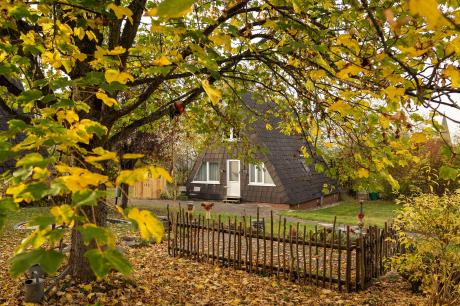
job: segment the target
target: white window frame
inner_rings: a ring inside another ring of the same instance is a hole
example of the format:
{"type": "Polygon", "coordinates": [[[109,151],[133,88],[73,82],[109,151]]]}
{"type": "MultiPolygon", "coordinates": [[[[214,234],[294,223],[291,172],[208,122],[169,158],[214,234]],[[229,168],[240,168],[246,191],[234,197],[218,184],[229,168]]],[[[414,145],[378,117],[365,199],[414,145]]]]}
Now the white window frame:
{"type": "Polygon", "coordinates": [[[249,184],[247,185],[254,186],[273,186],[271,187],[277,186],[273,183],[265,183],[265,178],[263,174],[263,170],[264,168],[265,170],[272,179],[273,180],[268,170],[265,166],[264,163],[259,163],[261,164],[249,164],[249,184]],[[251,171],[250,167],[253,166],[254,168],[254,174],[256,179],[258,175],[258,171],[261,171],[262,171],[262,176],[261,174],[262,180],[264,182],[251,182],[252,180],[251,171]],[[260,170],[259,169],[257,166],[261,167],[260,168],[260,170]]]}
{"type": "MultiPolygon", "coordinates": [[[[206,162],[202,162],[202,163],[198,169],[198,172],[204,163],[206,163],[206,181],[198,181],[194,180],[190,183],[208,184],[212,184],[215,185],[220,184],[220,180],[218,181],[213,181],[209,180],[209,164],[212,163],[216,163],[218,166],[218,168],[219,169],[219,164],[218,162],[214,162],[206,161],[206,162]]],[[[218,170],[218,176],[220,177],[220,171],[218,170]]],[[[195,175],[196,176],[197,172],[195,175]]]]}

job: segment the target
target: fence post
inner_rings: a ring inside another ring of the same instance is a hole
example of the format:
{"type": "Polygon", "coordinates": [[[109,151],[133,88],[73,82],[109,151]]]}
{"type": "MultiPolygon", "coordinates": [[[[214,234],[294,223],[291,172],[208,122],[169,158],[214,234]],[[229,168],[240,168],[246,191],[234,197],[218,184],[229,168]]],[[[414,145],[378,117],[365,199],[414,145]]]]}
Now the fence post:
{"type": "Polygon", "coordinates": [[[342,239],[341,241],[342,236],[341,233],[342,233],[341,229],[339,229],[338,236],[338,289],[340,293],[342,289],[341,278],[341,257],[341,251],[342,239]]]}
{"type": "Polygon", "coordinates": [[[347,292],[350,292],[351,290],[350,282],[351,278],[351,258],[350,239],[350,228],[347,224],[346,243],[346,280],[346,286],[347,292]]]}

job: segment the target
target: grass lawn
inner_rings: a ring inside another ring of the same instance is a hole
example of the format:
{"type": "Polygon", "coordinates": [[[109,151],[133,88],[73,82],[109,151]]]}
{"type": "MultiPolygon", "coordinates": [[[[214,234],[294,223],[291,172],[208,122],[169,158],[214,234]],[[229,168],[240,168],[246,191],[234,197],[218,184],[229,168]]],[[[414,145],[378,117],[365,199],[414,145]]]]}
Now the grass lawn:
{"type": "MultiPolygon", "coordinates": [[[[341,224],[358,225],[358,219],[357,217],[358,213],[359,205],[358,201],[346,200],[335,206],[321,209],[306,211],[288,211],[280,213],[283,215],[307,220],[320,221],[331,223],[333,222],[335,216],[337,216],[337,223],[341,224]]],[[[389,201],[378,200],[376,201],[368,201],[363,203],[364,221],[364,225],[375,225],[383,227],[385,222],[390,220],[394,217],[399,206],[394,203],[395,202],[389,201]]]]}

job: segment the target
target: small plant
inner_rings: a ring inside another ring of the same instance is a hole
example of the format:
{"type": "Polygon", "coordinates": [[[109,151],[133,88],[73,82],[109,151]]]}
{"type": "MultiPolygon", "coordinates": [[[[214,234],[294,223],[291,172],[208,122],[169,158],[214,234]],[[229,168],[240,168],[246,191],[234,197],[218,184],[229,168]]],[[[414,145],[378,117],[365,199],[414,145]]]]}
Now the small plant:
{"type": "Polygon", "coordinates": [[[440,197],[432,194],[424,194],[411,198],[404,198],[398,201],[403,207],[396,219],[394,225],[397,230],[403,253],[391,259],[391,265],[410,281],[414,291],[421,290],[429,296],[431,304],[452,305],[458,305],[460,299],[460,193],[440,197]]]}

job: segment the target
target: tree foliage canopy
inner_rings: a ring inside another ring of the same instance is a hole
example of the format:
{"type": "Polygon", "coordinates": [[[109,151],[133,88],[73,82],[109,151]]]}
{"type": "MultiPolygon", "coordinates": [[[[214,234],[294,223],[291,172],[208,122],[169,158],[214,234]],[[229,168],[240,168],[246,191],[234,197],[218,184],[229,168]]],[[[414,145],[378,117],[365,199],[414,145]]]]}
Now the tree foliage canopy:
{"type": "MultiPolygon", "coordinates": [[[[9,179],[5,197],[0,200],[0,221],[20,203],[48,199],[55,202],[50,214],[32,222],[40,226],[21,245],[13,262],[13,274],[17,275],[36,262],[43,264],[49,272],[54,272],[64,258],[52,249],[66,232],[72,230],[73,243],[83,242],[86,259],[96,275],[102,278],[112,267],[126,274],[130,266],[115,248],[111,234],[105,226],[104,189],[120,183],[132,184],[151,175],[170,177],[162,168],[151,166],[122,171],[114,177],[107,175],[107,166],[119,164],[119,157],[113,149],[140,128],[167,115],[176,116],[186,111],[188,118],[207,131],[214,130],[222,121],[231,126],[238,125],[239,112],[249,111],[240,98],[242,93],[251,92],[257,97],[275,102],[274,115],[282,119],[279,127],[287,134],[302,134],[313,146],[305,146],[302,151],[316,166],[317,171],[326,171],[342,180],[356,179],[360,188],[367,188],[378,178],[385,178],[396,190],[399,184],[387,169],[419,162],[413,151],[441,128],[433,118],[441,113],[439,106],[460,109],[454,98],[460,83],[458,60],[460,51],[458,6],[455,1],[417,0],[345,0],[341,1],[277,0],[203,1],[164,0],[160,1],[134,0],[128,1],[50,0],[14,2],[2,0],[0,4],[0,110],[10,118],[8,130],[0,133],[0,161],[16,160],[16,166],[9,179]],[[339,167],[330,167],[332,152],[344,152],[339,167]],[[419,109],[428,110],[422,117],[419,109]]],[[[163,231],[157,220],[148,213],[132,209],[121,213],[138,225],[143,238],[160,237],[163,231]]],[[[443,171],[445,178],[458,179],[458,159],[454,148],[446,146],[451,162],[443,171]]]]}

